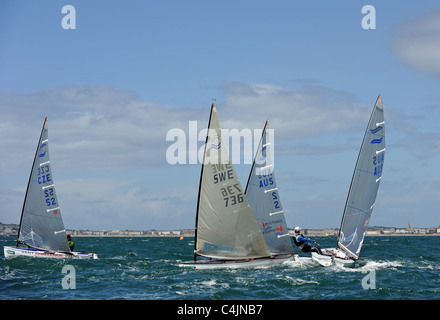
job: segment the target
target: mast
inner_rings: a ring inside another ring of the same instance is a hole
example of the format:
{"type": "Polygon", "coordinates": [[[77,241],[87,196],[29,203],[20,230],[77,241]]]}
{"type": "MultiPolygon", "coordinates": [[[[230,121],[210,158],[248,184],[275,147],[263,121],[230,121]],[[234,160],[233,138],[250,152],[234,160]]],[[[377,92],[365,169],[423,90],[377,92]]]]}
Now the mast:
{"type": "MultiPolygon", "coordinates": [[[[259,145],[261,145],[262,141],[263,138],[266,130],[267,124],[268,126],[268,122],[267,119],[261,136],[259,145]]],[[[247,192],[251,178],[251,175],[249,175],[249,176],[245,190],[245,194],[247,194],[247,192]]],[[[255,157],[251,168],[251,174],[252,174],[255,164],[256,159],[256,155],[255,157]]]]}
{"type": "Polygon", "coordinates": [[[31,181],[32,175],[34,168],[36,159],[40,145],[44,130],[47,121],[47,117],[45,117],[45,118],[41,132],[38,142],[34,158],[30,174],[24,200],[23,203],[22,212],[20,217],[20,221],[18,233],[17,238],[16,246],[17,248],[20,242],[20,235],[22,223],[22,220],[26,202],[27,197],[30,183],[31,181]]]}
{"type": "Polygon", "coordinates": [[[370,127],[371,122],[376,109],[378,100],[380,99],[380,95],[379,95],[375,103],[372,111],[370,117],[364,136],[359,153],[357,159],[357,160],[350,185],[350,186],[345,205],[341,223],[338,235],[337,240],[336,248],[340,248],[339,242],[341,234],[345,219],[347,209],[352,189],[353,183],[355,179],[358,166],[361,154],[364,147],[365,142],[368,131],[370,127]]]}
{"type": "Polygon", "coordinates": [[[205,140],[205,144],[203,160],[201,168],[201,172],[199,185],[198,196],[196,212],[195,229],[195,233],[194,254],[194,261],[197,261],[197,237],[198,217],[200,200],[201,190],[203,175],[204,165],[205,161],[206,149],[209,135],[209,131],[211,123],[212,113],[215,107],[214,102],[213,104],[212,102],[210,115],[208,123],[208,128],[207,135],[205,140]]]}

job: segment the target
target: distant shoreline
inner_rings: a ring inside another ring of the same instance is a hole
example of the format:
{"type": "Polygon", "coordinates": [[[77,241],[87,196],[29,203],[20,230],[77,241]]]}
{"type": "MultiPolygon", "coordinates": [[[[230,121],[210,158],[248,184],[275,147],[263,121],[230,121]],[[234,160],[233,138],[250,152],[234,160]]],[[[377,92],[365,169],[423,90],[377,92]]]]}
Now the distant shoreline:
{"type": "MultiPolygon", "coordinates": [[[[152,236],[153,235],[74,235],[74,237],[107,237],[112,238],[110,237],[117,238],[127,237],[140,238],[190,238],[194,238],[194,236],[184,236],[168,235],[164,235],[160,236],[156,235],[152,236]]],[[[385,237],[389,236],[396,237],[412,237],[416,236],[423,237],[440,236],[440,234],[375,234],[373,235],[366,235],[366,237],[385,237]]],[[[318,237],[320,238],[323,237],[331,237],[336,235],[330,235],[326,236],[322,235],[311,235],[309,236],[314,238],[318,237]]]]}
{"type": "MultiPolygon", "coordinates": [[[[179,236],[177,235],[118,235],[93,235],[89,234],[89,235],[76,234],[71,237],[78,238],[96,238],[100,237],[111,238],[180,238],[194,238],[194,235],[179,236]]],[[[431,237],[440,236],[437,232],[436,234],[382,234],[366,235],[366,237],[431,237]]],[[[314,238],[331,237],[335,237],[338,235],[307,235],[307,237],[314,238]]],[[[0,236],[11,237],[17,237],[17,234],[0,234],[0,236]]]]}
{"type": "MultiPolygon", "coordinates": [[[[141,238],[156,237],[172,237],[177,238],[194,237],[195,233],[195,229],[185,229],[163,230],[152,229],[146,230],[131,230],[127,229],[123,230],[87,230],[81,229],[77,230],[71,229],[64,230],[73,237],[137,237],[141,238]]],[[[368,237],[405,236],[440,236],[440,227],[420,228],[415,227],[401,228],[377,226],[373,226],[367,228],[366,235],[368,237]]],[[[310,238],[331,236],[329,237],[337,237],[339,233],[339,228],[334,228],[312,229],[304,228],[302,231],[305,237],[310,238]]],[[[19,226],[16,224],[6,224],[0,223],[0,235],[17,237],[19,226]]],[[[289,228],[289,234],[293,236],[293,230],[289,228]]]]}

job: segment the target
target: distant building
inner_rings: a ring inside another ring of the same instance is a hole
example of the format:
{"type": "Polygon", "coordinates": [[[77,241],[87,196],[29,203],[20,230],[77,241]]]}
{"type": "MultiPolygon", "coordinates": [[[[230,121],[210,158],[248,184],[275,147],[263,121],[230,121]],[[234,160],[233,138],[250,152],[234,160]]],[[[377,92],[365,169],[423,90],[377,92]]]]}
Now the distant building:
{"type": "Polygon", "coordinates": [[[325,228],[323,229],[304,229],[302,233],[306,236],[314,237],[312,236],[337,236],[339,231],[338,229],[334,228],[325,228]]]}
{"type": "MultiPolygon", "coordinates": [[[[195,229],[187,229],[165,230],[160,231],[153,229],[151,230],[66,230],[67,234],[74,236],[99,236],[122,237],[128,236],[133,237],[140,237],[144,236],[157,237],[195,237],[195,229]]],[[[376,226],[368,227],[366,235],[368,236],[391,235],[440,235],[440,224],[438,227],[424,228],[415,228],[410,226],[410,221],[408,221],[408,227],[399,229],[392,227],[384,227],[376,226]]],[[[304,229],[303,234],[308,237],[331,236],[338,236],[339,230],[338,228],[326,228],[322,229],[304,229]]],[[[19,227],[17,224],[4,224],[0,223],[0,236],[17,236],[19,227]]],[[[292,236],[294,234],[293,230],[289,230],[289,234],[292,236]]]]}
{"type": "Polygon", "coordinates": [[[375,230],[369,230],[366,232],[366,236],[375,236],[384,234],[384,231],[379,229],[375,230]]]}

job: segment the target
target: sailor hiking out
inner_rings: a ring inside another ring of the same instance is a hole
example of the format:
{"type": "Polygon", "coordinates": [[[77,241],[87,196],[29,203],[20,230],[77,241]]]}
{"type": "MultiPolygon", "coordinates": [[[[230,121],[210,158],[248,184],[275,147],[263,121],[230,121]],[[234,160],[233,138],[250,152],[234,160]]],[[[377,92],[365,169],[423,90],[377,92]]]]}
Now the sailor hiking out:
{"type": "Polygon", "coordinates": [[[297,226],[297,227],[294,228],[294,236],[292,237],[293,241],[297,247],[299,247],[301,251],[306,253],[311,252],[315,252],[322,255],[322,251],[317,247],[310,245],[310,243],[316,243],[315,241],[304,237],[301,233],[301,228],[297,226]]]}

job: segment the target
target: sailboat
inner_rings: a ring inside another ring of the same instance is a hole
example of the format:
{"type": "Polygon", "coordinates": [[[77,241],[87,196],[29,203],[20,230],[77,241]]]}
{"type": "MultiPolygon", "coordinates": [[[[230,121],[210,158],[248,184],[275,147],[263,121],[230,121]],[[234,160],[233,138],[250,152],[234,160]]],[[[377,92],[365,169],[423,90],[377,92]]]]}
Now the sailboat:
{"type": "Polygon", "coordinates": [[[325,266],[328,266],[334,263],[344,266],[352,266],[358,260],[369,222],[375,203],[378,190],[382,176],[384,162],[385,148],[385,127],[383,103],[379,95],[373,108],[360,150],[351,183],[346,202],[339,231],[336,248],[332,249],[324,249],[327,253],[331,252],[333,255],[323,255],[313,252],[311,259],[325,266]]]}
{"type": "Polygon", "coordinates": [[[284,262],[292,258],[292,254],[272,254],[255,217],[246,195],[243,191],[227,149],[224,144],[216,107],[212,103],[201,171],[197,207],[194,252],[194,257],[193,261],[180,262],[178,266],[200,269],[253,267],[284,262]]]}
{"type": "Polygon", "coordinates": [[[273,151],[273,143],[274,141],[271,130],[267,130],[268,126],[268,121],[266,121],[259,144],[245,191],[246,196],[259,226],[262,233],[272,255],[294,254],[294,252],[283,210],[274,172],[273,151]]]}
{"type": "Polygon", "coordinates": [[[49,153],[48,126],[46,117],[43,124],[34,159],[30,175],[23,205],[16,246],[4,246],[4,254],[6,258],[10,258],[20,256],[43,258],[65,258],[88,259],[98,259],[97,254],[92,252],[75,252],[71,251],[67,241],[67,237],[62,218],[61,211],[56,194],[51,168],[49,153]]]}

